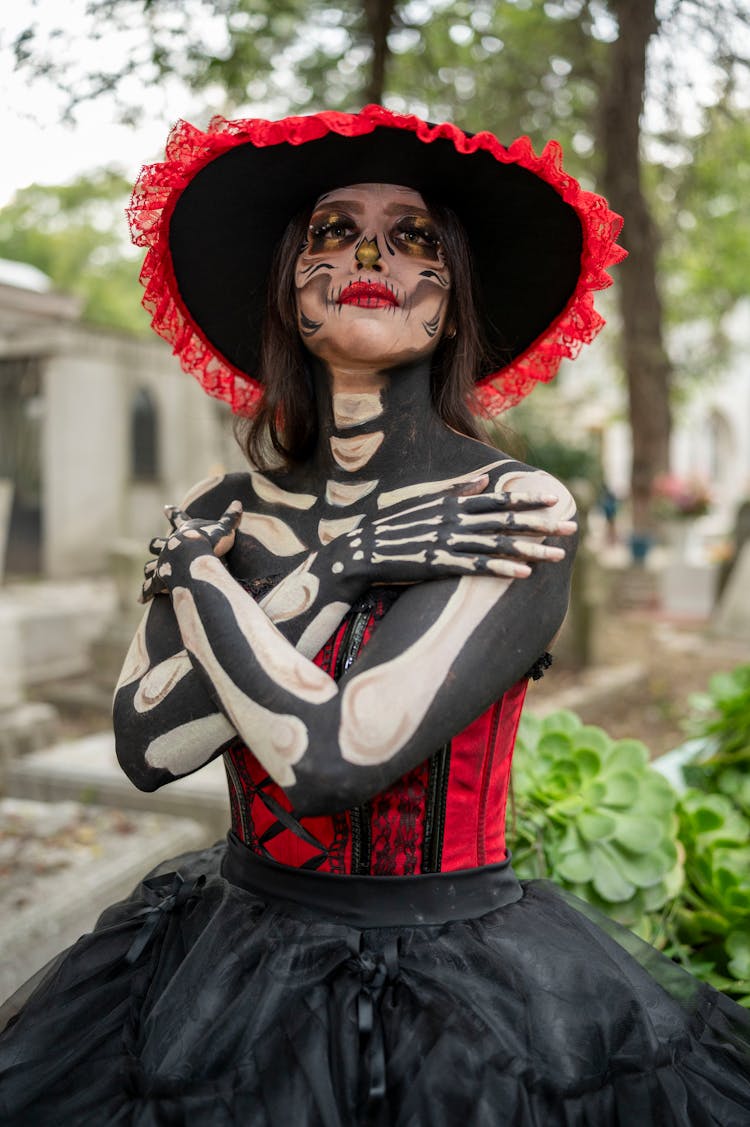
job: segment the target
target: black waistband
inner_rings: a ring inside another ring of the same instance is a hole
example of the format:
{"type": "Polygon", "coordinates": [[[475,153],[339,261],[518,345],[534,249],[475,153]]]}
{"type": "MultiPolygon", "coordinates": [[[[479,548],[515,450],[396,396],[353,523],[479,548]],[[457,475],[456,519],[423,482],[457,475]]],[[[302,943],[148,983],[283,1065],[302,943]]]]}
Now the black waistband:
{"type": "Polygon", "coordinates": [[[480,868],[405,877],[340,875],[294,868],[260,857],[252,851],[231,831],[221,873],[227,880],[267,901],[284,902],[320,915],[331,921],[361,928],[442,924],[452,920],[475,919],[497,908],[521,899],[522,891],[508,858],[505,862],[480,868]]]}

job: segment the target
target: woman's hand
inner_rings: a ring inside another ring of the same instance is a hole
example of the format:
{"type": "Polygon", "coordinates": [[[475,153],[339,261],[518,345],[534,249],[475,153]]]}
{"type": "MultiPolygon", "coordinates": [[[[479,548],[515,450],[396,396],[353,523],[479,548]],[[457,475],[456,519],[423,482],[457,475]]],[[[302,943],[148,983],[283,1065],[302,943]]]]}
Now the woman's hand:
{"type": "Polygon", "coordinates": [[[503,493],[483,492],[489,480],[486,474],[469,483],[450,490],[428,501],[418,503],[381,517],[339,537],[329,545],[332,570],[344,585],[350,583],[359,587],[376,583],[418,583],[429,579],[481,574],[522,579],[532,574],[530,564],[538,561],[557,562],[565,557],[564,549],[540,543],[546,536],[570,536],[576,531],[576,522],[548,515],[544,512],[560,500],[555,494],[503,493]]]}
{"type": "Polygon", "coordinates": [[[211,554],[221,559],[233,547],[237,528],[244,508],[239,500],[234,500],[217,521],[189,517],[185,512],[169,505],[164,508],[173,530],[167,537],[156,537],[149,543],[149,549],[157,558],[148,561],[144,568],[144,579],[140,601],[145,603],[157,594],[168,593],[178,580],[185,578],[185,569],[196,556],[211,554]]]}

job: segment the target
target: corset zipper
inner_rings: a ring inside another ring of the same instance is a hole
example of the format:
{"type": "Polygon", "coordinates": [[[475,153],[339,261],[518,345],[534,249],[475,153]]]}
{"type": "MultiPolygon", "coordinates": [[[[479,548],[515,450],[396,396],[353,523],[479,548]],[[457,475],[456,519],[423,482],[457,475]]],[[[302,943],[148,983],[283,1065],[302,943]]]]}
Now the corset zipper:
{"type": "Polygon", "coordinates": [[[233,763],[228,752],[222,755],[230,789],[233,793],[239,816],[242,841],[246,844],[250,843],[242,788],[233,763]]]}
{"type": "MultiPolygon", "coordinates": [[[[351,875],[368,875],[370,870],[371,839],[370,826],[370,803],[365,803],[349,811],[351,830],[351,875]]],[[[334,672],[334,678],[337,682],[350,667],[358,655],[373,607],[371,601],[353,614],[348,623],[337,656],[334,672]]]]}
{"type": "Polygon", "coordinates": [[[449,773],[451,745],[449,741],[432,756],[429,762],[429,769],[423,845],[422,873],[440,872],[441,868],[449,773]]]}
{"type": "Polygon", "coordinates": [[[498,702],[494,707],[489,738],[486,748],[482,771],[477,836],[477,865],[486,865],[486,823],[488,794],[501,712],[501,702],[498,702]]]}

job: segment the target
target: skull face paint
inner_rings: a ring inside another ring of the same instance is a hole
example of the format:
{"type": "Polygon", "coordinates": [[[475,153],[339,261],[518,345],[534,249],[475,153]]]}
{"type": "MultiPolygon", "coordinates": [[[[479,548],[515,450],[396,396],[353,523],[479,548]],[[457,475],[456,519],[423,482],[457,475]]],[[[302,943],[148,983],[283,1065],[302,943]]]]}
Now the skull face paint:
{"type": "Polygon", "coordinates": [[[320,197],[313,210],[305,243],[299,255],[295,272],[299,332],[308,350],[334,365],[367,365],[383,370],[429,355],[435,349],[445,325],[450,293],[450,274],[444,258],[440,234],[419,192],[391,184],[358,184],[337,189],[320,197]]]}

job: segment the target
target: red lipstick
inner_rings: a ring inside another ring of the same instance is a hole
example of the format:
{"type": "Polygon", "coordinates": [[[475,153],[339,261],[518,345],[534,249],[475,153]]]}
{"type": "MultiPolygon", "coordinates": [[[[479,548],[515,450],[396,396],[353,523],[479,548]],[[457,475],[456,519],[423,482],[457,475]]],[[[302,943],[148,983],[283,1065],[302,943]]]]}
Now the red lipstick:
{"type": "Polygon", "coordinates": [[[398,307],[400,303],[393,292],[381,283],[360,281],[356,281],[349,284],[342,292],[338,300],[339,305],[354,305],[369,308],[377,308],[398,307]]]}

